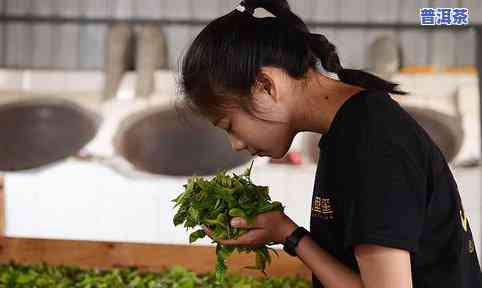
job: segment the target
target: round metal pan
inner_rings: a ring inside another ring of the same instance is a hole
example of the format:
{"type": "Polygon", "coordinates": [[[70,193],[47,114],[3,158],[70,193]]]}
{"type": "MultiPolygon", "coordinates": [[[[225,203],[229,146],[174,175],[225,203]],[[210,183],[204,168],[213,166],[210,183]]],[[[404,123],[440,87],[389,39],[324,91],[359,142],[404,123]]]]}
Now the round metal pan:
{"type": "Polygon", "coordinates": [[[46,98],[40,98],[7,103],[0,106],[0,171],[16,171],[37,168],[57,161],[76,154],[86,144],[95,137],[98,127],[99,119],[97,115],[83,108],[76,104],[66,100],[46,98]]]}
{"type": "Polygon", "coordinates": [[[170,108],[152,108],[139,112],[128,117],[120,124],[119,129],[114,139],[114,145],[116,152],[138,169],[150,173],[162,175],[184,176],[199,175],[211,175],[221,170],[227,170],[241,165],[253,158],[248,152],[233,152],[226,133],[215,127],[206,120],[194,114],[186,108],[168,107],[170,108]]]}
{"type": "Polygon", "coordinates": [[[446,158],[447,162],[451,162],[456,157],[462,146],[464,138],[464,132],[462,123],[459,117],[454,116],[431,109],[425,108],[406,106],[406,105],[402,107],[417,121],[420,126],[422,126],[442,152],[446,158]]]}

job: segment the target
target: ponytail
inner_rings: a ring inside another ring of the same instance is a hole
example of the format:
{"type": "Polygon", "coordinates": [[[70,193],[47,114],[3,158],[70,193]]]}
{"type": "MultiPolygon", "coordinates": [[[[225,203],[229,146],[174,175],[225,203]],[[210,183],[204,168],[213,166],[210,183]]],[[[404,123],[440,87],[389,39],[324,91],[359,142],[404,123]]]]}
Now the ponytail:
{"type": "Polygon", "coordinates": [[[377,90],[382,91],[389,93],[401,95],[406,95],[407,93],[403,91],[396,89],[399,84],[389,81],[385,80],[381,78],[370,73],[359,70],[353,69],[346,69],[342,68],[338,73],[338,76],[341,81],[352,85],[356,85],[364,88],[377,90]]]}
{"type": "Polygon", "coordinates": [[[268,11],[289,26],[294,27],[306,35],[305,37],[314,56],[320,60],[321,64],[326,71],[337,74],[341,82],[362,87],[366,89],[371,89],[389,93],[403,95],[407,94],[406,92],[396,89],[399,84],[385,80],[373,74],[360,70],[343,68],[340,62],[336,47],[323,35],[310,33],[308,28],[304,21],[291,11],[289,4],[286,0],[245,0],[240,3],[245,6],[252,14],[256,8],[263,8],[268,11]]]}
{"type": "Polygon", "coordinates": [[[407,93],[396,89],[398,84],[383,79],[370,73],[354,69],[347,69],[343,68],[340,62],[336,48],[332,43],[330,43],[326,37],[320,34],[310,34],[308,36],[311,49],[320,60],[324,69],[330,72],[337,74],[340,80],[345,83],[362,87],[368,89],[372,89],[394,94],[404,95],[407,93]]]}

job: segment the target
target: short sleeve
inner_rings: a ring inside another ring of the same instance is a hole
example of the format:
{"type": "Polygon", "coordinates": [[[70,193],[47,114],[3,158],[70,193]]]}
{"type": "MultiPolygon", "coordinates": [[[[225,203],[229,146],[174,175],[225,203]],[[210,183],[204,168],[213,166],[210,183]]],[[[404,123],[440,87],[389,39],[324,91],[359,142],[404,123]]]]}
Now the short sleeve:
{"type": "Polygon", "coordinates": [[[416,252],[422,232],[426,210],[426,173],[422,167],[422,155],[411,142],[415,143],[416,139],[408,140],[403,143],[398,143],[387,137],[388,133],[377,130],[372,123],[372,127],[361,127],[356,131],[349,152],[344,154],[343,165],[337,165],[336,175],[339,191],[342,195],[344,230],[344,247],[352,247],[358,244],[373,244],[416,252]]]}

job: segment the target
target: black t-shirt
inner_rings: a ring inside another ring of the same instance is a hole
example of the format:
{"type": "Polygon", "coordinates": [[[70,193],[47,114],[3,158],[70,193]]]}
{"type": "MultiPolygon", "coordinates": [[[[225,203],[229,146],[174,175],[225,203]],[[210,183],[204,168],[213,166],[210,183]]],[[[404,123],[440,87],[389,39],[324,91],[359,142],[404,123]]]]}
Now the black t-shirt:
{"type": "MultiPolygon", "coordinates": [[[[449,287],[482,288],[482,277],[471,231],[461,203],[457,185],[441,152],[428,135],[404,109],[386,93],[364,89],[347,100],[338,111],[328,132],[320,140],[320,157],[316,173],[311,212],[311,233],[314,240],[324,249],[354,271],[360,272],[354,254],[354,246],[358,244],[373,244],[406,250],[410,252],[414,288],[440,288],[449,287]]],[[[319,282],[313,274],[313,287],[324,287],[319,282]]]]}

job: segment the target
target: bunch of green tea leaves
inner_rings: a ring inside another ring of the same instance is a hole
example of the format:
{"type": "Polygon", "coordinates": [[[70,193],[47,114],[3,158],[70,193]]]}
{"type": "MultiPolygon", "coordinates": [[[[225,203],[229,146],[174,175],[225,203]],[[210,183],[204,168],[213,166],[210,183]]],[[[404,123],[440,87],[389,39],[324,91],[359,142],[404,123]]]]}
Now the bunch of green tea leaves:
{"type": "MultiPolygon", "coordinates": [[[[174,266],[159,272],[143,272],[134,267],[118,269],[82,269],[78,267],[60,266],[50,266],[44,263],[37,265],[24,265],[14,263],[0,264],[0,287],[5,288],[160,288],[215,288],[220,287],[212,273],[198,274],[179,266],[174,266]]],[[[311,288],[310,281],[297,277],[280,277],[258,278],[231,274],[225,278],[222,288],[311,288]]]]}
{"type": "MultiPolygon", "coordinates": [[[[276,201],[272,202],[269,195],[269,189],[265,186],[258,186],[252,183],[250,178],[253,162],[250,167],[241,175],[227,175],[225,171],[218,172],[213,179],[209,180],[198,177],[191,177],[186,185],[182,185],[186,190],[173,200],[179,208],[174,217],[173,221],[176,226],[182,224],[187,228],[193,228],[204,224],[213,231],[212,237],[217,240],[235,239],[248,231],[247,229],[233,228],[230,224],[231,219],[235,217],[242,217],[250,224],[255,224],[256,215],[277,210],[282,212],[284,208],[281,203],[276,201]]],[[[219,282],[223,282],[227,268],[225,260],[234,252],[256,253],[256,265],[245,268],[261,270],[264,274],[266,266],[271,262],[270,250],[277,254],[275,250],[265,245],[261,247],[253,247],[230,245],[223,245],[218,243],[216,247],[217,262],[215,269],[216,278],[219,282]]],[[[190,234],[190,243],[206,236],[205,230],[200,229],[190,234]]],[[[271,245],[276,243],[267,243],[271,245]]]]}

